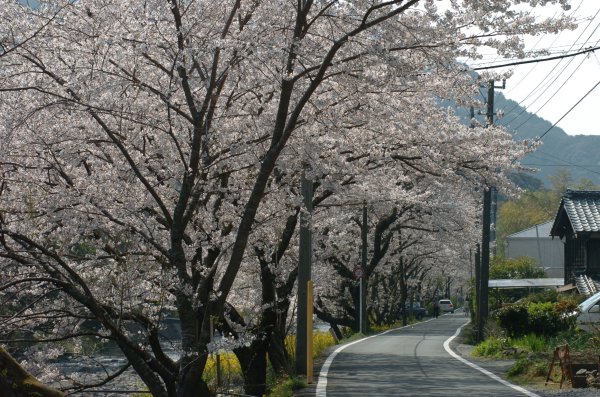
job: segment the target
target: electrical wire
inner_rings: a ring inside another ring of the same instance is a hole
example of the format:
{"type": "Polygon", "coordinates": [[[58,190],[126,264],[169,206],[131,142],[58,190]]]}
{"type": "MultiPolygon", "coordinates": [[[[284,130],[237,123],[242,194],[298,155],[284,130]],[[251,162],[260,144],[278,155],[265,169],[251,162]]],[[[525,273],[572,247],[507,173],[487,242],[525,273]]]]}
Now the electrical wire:
{"type": "MultiPolygon", "coordinates": [[[[584,63],[586,59],[584,58],[571,73],[563,82],[554,92],[537,110],[533,111],[529,117],[528,117],[522,122],[518,126],[514,127],[515,132],[516,131],[525,124],[536,114],[542,110],[554,97],[570,80],[584,63]]],[[[524,108],[513,120],[520,116],[526,109],[524,108]]],[[[540,98],[540,96],[544,94],[546,91],[545,89],[536,99],[536,100],[540,98]]],[[[558,76],[552,81],[555,82],[558,76]]],[[[570,61],[566,66],[570,65],[570,61]]],[[[510,123],[506,123],[507,126],[510,123]]]]}
{"type": "MultiPolygon", "coordinates": [[[[557,89],[555,89],[552,95],[549,95],[548,99],[536,110],[524,121],[513,129],[516,131],[522,126],[528,122],[534,115],[543,109],[566,84],[575,74],[579,70],[586,60],[584,57],[570,74],[557,89]]],[[[575,58],[570,58],[569,60],[559,73],[548,84],[536,97],[530,105],[531,106],[545,94],[550,88],[566,70],[571,64],[575,58]]],[[[588,37],[588,41],[598,29],[600,26],[600,22],[588,37]]],[[[514,120],[526,111],[526,106],[517,116],[512,119],[514,120]]],[[[600,14],[600,8],[594,17],[595,19],[599,12],[600,14]]],[[[597,46],[600,40],[594,44],[597,46]]],[[[523,103],[526,98],[524,100],[519,103],[523,103]]],[[[507,121],[506,125],[510,124],[507,121]]]]}
{"type": "MultiPolygon", "coordinates": [[[[542,154],[546,156],[554,158],[554,159],[562,162],[564,164],[550,164],[550,166],[567,166],[565,165],[571,166],[585,170],[588,172],[600,175],[600,171],[596,171],[587,167],[600,167],[600,165],[585,165],[575,164],[561,158],[552,154],[548,153],[539,149],[529,155],[535,156],[541,159],[544,158],[538,154],[542,154]]],[[[546,164],[540,164],[540,166],[546,166],[546,164]]],[[[521,165],[527,165],[526,163],[521,165]]]]}
{"type": "Polygon", "coordinates": [[[578,51],[574,53],[568,53],[563,55],[544,58],[537,58],[526,60],[513,62],[504,64],[500,64],[489,66],[472,68],[473,71],[486,70],[500,68],[511,66],[523,65],[524,64],[535,63],[573,57],[579,55],[588,53],[593,52],[600,49],[600,46],[595,46],[578,51]]]}
{"type": "MultiPolygon", "coordinates": [[[[587,44],[596,31],[600,26],[600,24],[596,25],[593,31],[589,34],[585,44],[578,46],[578,42],[588,30],[600,12],[599,8],[591,19],[589,19],[587,24],[573,43],[569,45],[569,51],[579,46],[580,51],[573,53],[566,52],[562,55],[537,60],[544,61],[556,59],[561,59],[553,67],[547,75],[531,90],[527,96],[513,105],[505,114],[513,117],[505,119],[506,120],[500,124],[509,127],[510,123],[516,120],[544,95],[567,69],[574,60],[574,56],[582,53],[581,49],[587,44]],[[534,93],[538,93],[529,106],[522,105],[526,100],[531,97],[534,93]],[[563,58],[570,58],[568,62],[554,75],[555,71],[561,64],[563,58]],[[516,114],[512,112],[519,106],[523,106],[522,110],[516,114]],[[540,87],[544,87],[541,91],[537,91],[540,87]]],[[[520,127],[528,122],[532,117],[549,103],[553,96],[551,97],[518,126],[512,130],[517,131],[520,127]]],[[[584,58],[576,68],[557,90],[552,95],[556,95],[573,76],[585,61],[584,58]]],[[[540,63],[533,60],[511,63],[517,65],[535,62],[536,66],[540,63]]],[[[582,0],[576,9],[569,15],[573,17],[583,4],[582,0]]],[[[530,69],[520,81],[527,77],[535,68],[535,65],[534,68],[530,69]]],[[[591,48],[587,48],[583,53],[590,52],[591,48]]],[[[557,41],[558,37],[550,44],[552,45],[557,41]]],[[[593,48],[598,46],[598,41],[593,48]]],[[[511,64],[504,64],[505,67],[511,64]]]]}
{"type": "MultiPolygon", "coordinates": [[[[545,94],[552,84],[556,82],[561,75],[565,72],[568,67],[572,62],[574,58],[571,57],[567,63],[555,76],[555,77],[546,83],[547,79],[552,75],[557,67],[561,64],[562,60],[555,64],[554,66],[542,81],[524,98],[517,103],[509,111],[505,112],[510,115],[516,107],[523,104],[540,86],[545,85],[545,87],[537,96],[530,105],[531,106],[545,94]]],[[[600,12],[599,8],[579,35],[573,44],[570,45],[569,50],[575,47],[575,43],[577,43],[589,28],[600,12]]],[[[515,131],[532,118],[534,114],[540,111],[552,98],[552,95],[537,111],[533,112],[527,119],[514,129],[515,131]]],[[[509,121],[508,120],[503,123],[506,126],[519,117],[527,110],[528,106],[523,106],[523,109],[509,121]]],[[[581,66],[585,60],[584,58],[575,70],[559,88],[555,91],[554,95],[559,92],[566,82],[571,79],[574,74],[581,66]]],[[[599,23],[589,35],[584,43],[588,43],[589,41],[600,26],[599,23]]],[[[596,42],[594,47],[598,47],[598,42],[596,42]]],[[[579,8],[582,3],[580,3],[579,8]]]]}
{"type": "Polygon", "coordinates": [[[596,88],[600,85],[600,81],[598,81],[584,96],[580,99],[557,121],[540,136],[537,140],[539,141],[550,131],[563,119],[591,93],[596,88]]]}
{"type": "MultiPolygon", "coordinates": [[[[523,77],[517,82],[511,86],[518,87],[539,65],[539,63],[535,63],[533,67],[531,67],[523,77]]],[[[546,49],[548,51],[553,48],[553,46],[558,40],[564,31],[560,31],[554,38],[554,39],[546,49]]],[[[581,7],[583,3],[583,0],[581,0],[578,5],[569,15],[570,17],[575,15],[576,13],[581,7]]],[[[533,46],[530,51],[536,49],[546,35],[547,34],[543,34],[537,42],[533,46]]],[[[515,88],[511,88],[507,91],[507,95],[508,94],[515,88]]],[[[511,112],[519,104],[517,104],[507,113],[511,112]]],[[[574,43],[569,46],[569,50],[573,47],[574,43]]],[[[556,17],[557,13],[555,13],[552,18],[556,17]]],[[[562,11],[561,16],[566,15],[562,11]]],[[[564,46],[560,46],[561,48],[564,46]]]]}

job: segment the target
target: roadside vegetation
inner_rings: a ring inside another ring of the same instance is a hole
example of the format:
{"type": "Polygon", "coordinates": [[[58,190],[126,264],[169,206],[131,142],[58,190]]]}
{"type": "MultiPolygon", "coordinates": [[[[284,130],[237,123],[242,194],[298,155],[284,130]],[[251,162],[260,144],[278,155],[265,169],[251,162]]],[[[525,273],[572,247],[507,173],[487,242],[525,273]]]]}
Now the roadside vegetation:
{"type": "MultiPolygon", "coordinates": [[[[236,356],[233,352],[225,352],[218,355],[214,353],[209,357],[203,379],[213,391],[234,389],[243,385],[243,378],[241,366],[236,356]]],[[[274,397],[288,397],[293,395],[293,391],[307,386],[306,379],[300,377],[283,374],[277,374],[269,364],[267,382],[267,396],[274,397]]],[[[313,357],[315,359],[323,354],[327,348],[334,346],[336,342],[330,332],[315,331],[313,339],[313,357]]],[[[295,363],[295,335],[288,335],[285,341],[286,351],[290,358],[289,363],[295,363]]],[[[294,372],[290,369],[290,373],[294,372]]]]}
{"type": "MultiPolygon", "coordinates": [[[[597,361],[600,347],[600,336],[586,333],[577,329],[575,322],[578,304],[582,297],[575,295],[558,294],[554,291],[546,291],[532,294],[494,310],[489,320],[486,330],[486,339],[474,347],[473,356],[497,359],[516,359],[515,363],[509,370],[507,374],[510,379],[518,383],[541,384],[545,382],[556,347],[565,345],[569,346],[572,363],[591,363],[597,361]]],[[[550,378],[555,380],[560,379],[560,369],[556,364],[550,378]]]]}

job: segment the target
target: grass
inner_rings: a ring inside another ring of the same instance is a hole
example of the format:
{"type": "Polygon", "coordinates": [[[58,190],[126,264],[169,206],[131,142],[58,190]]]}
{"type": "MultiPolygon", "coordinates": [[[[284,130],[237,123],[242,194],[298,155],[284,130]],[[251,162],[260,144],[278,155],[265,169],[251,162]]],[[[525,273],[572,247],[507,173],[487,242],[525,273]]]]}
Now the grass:
{"type": "Polygon", "coordinates": [[[498,336],[491,336],[476,346],[473,353],[475,356],[485,357],[500,358],[504,356],[509,355],[528,353],[544,353],[551,352],[558,345],[567,343],[573,347],[577,346],[582,347],[582,341],[578,341],[574,338],[570,338],[571,341],[576,343],[570,343],[564,339],[564,336],[551,338],[533,334],[530,334],[518,337],[509,338],[498,336]]]}
{"type": "MultiPolygon", "coordinates": [[[[394,328],[404,327],[402,321],[397,321],[391,324],[375,325],[371,325],[371,330],[373,333],[377,333],[385,331],[394,328]]],[[[418,320],[414,317],[413,316],[409,316],[408,318],[407,316],[407,325],[415,324],[420,322],[423,320],[418,320]]]]}
{"type": "MultiPolygon", "coordinates": [[[[508,370],[507,374],[510,379],[517,381],[520,383],[536,383],[545,381],[549,367],[549,363],[547,360],[539,358],[534,358],[524,357],[517,360],[513,366],[508,370]]],[[[557,366],[552,375],[554,379],[561,374],[557,366]]]]}
{"type": "Polygon", "coordinates": [[[491,336],[486,339],[474,347],[473,355],[482,357],[502,358],[502,352],[509,347],[507,338],[502,338],[495,336],[491,336]]]}
{"type": "Polygon", "coordinates": [[[533,334],[529,334],[518,338],[510,338],[508,343],[512,346],[523,350],[527,352],[537,353],[546,352],[549,348],[549,341],[547,338],[537,335],[533,334]]]}
{"type": "Polygon", "coordinates": [[[273,397],[292,397],[295,390],[301,389],[307,387],[308,385],[305,380],[295,377],[291,376],[287,377],[287,376],[280,379],[270,391],[268,396],[273,397]]]}

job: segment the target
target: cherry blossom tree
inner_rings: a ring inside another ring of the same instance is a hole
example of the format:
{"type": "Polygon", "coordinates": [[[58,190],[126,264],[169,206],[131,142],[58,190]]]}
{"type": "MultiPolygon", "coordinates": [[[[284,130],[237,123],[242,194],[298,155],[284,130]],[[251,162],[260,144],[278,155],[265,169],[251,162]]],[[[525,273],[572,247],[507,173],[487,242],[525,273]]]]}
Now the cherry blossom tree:
{"type": "MultiPolygon", "coordinates": [[[[421,297],[425,298],[426,291],[421,291],[420,285],[423,278],[432,266],[443,267],[446,274],[463,264],[458,258],[462,247],[468,247],[477,237],[476,219],[478,206],[476,202],[479,198],[474,189],[464,186],[454,185],[455,189],[448,192],[437,191],[433,193],[431,184],[437,177],[433,174],[421,174],[420,182],[413,184],[409,190],[414,193],[422,188],[419,200],[391,206],[387,199],[369,207],[370,230],[368,262],[364,270],[368,292],[367,305],[371,316],[378,322],[391,323],[396,320],[401,308],[407,303],[409,287],[421,297]],[[448,194],[454,192],[463,194],[448,194]]],[[[339,216],[329,216],[320,240],[320,249],[317,253],[323,268],[331,268],[335,277],[329,276],[328,283],[318,289],[317,312],[321,319],[336,325],[342,325],[358,330],[359,285],[354,277],[353,269],[360,264],[360,230],[362,226],[356,210],[344,212],[349,219],[339,216]]],[[[451,183],[447,181],[442,186],[447,187],[451,183]]],[[[460,173],[459,180],[465,174],[460,173]]],[[[444,179],[450,179],[448,174],[444,179]]]]}
{"type": "Polygon", "coordinates": [[[523,55],[520,35],[561,29],[572,26],[566,18],[539,21],[516,6],[552,3],[567,7],[569,1],[455,1],[438,10],[437,1],[399,0],[297,0],[166,1],[60,0],[42,2],[35,10],[11,0],[0,0],[0,112],[0,263],[2,274],[3,319],[0,328],[4,343],[29,343],[27,367],[35,369],[35,356],[47,360],[60,356],[65,348],[84,353],[90,340],[119,347],[126,364],[90,385],[39,365],[39,377],[72,391],[101,386],[132,368],[154,396],[206,396],[210,393],[202,377],[209,352],[216,348],[211,323],[234,336],[230,346],[241,356],[263,336],[241,313],[260,313],[275,296],[265,287],[277,287],[284,311],[294,277],[291,240],[301,206],[297,186],[301,170],[308,164],[322,204],[340,203],[347,199],[409,203],[428,200],[442,191],[469,187],[483,179],[498,186],[509,186],[504,174],[526,150],[498,127],[466,129],[452,114],[436,107],[439,99],[469,100],[478,89],[467,68],[455,62],[458,57],[476,57],[481,45],[507,56],[523,55]],[[167,313],[176,313],[181,325],[181,341],[166,340],[162,328],[167,313]]]}

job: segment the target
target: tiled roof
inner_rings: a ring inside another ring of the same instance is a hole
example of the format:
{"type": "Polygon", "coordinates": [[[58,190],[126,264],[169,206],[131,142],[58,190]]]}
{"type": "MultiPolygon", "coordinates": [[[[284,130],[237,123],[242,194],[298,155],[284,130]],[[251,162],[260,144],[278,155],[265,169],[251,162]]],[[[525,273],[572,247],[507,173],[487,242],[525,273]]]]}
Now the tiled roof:
{"type": "Polygon", "coordinates": [[[560,213],[564,210],[574,232],[595,232],[600,231],[600,191],[577,191],[567,190],[563,196],[559,209],[553,230],[557,227],[556,222],[559,218],[560,213]]]}

